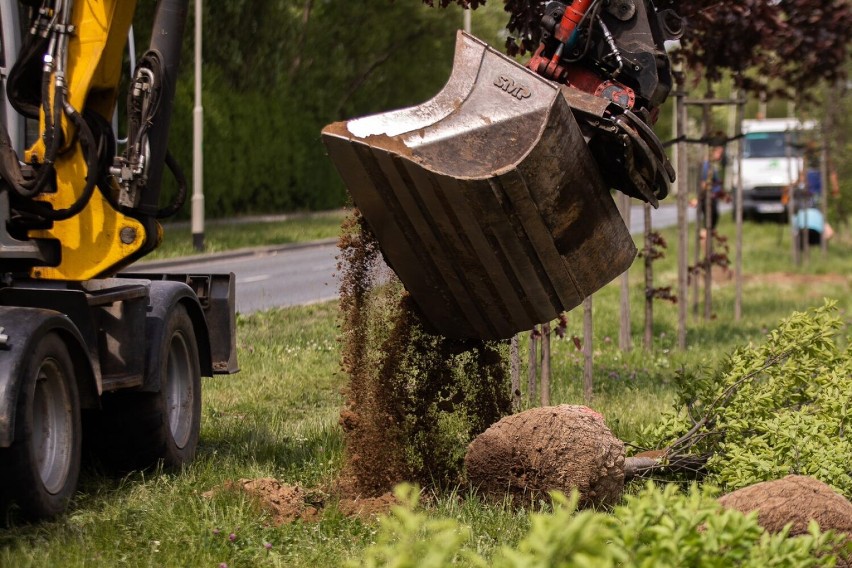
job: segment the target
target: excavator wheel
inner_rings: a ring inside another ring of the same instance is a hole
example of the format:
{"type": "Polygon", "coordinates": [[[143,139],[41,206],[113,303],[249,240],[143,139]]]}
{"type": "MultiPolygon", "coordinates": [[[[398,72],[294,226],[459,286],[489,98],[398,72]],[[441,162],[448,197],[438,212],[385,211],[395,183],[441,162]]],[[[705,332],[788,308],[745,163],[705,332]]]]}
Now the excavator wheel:
{"type": "Polygon", "coordinates": [[[179,303],[172,312],[164,337],[163,353],[167,353],[161,373],[162,387],[158,399],[166,418],[160,426],[161,434],[165,447],[158,457],[164,460],[165,465],[175,467],[188,463],[194,458],[199,436],[201,408],[201,384],[199,355],[193,323],[185,308],[179,303]]]}
{"type": "Polygon", "coordinates": [[[10,447],[0,450],[0,491],[5,509],[12,502],[16,503],[25,519],[36,520],[50,518],[65,510],[76,489],[80,471],[82,432],[78,394],[72,361],[66,344],[57,334],[52,332],[43,336],[37,343],[22,377],[22,386],[17,405],[14,442],[10,447]]]}
{"type": "Polygon", "coordinates": [[[178,302],[169,312],[160,339],[152,345],[160,349],[160,388],[158,392],[120,392],[104,397],[104,409],[97,427],[99,457],[109,466],[122,471],[141,469],[162,465],[166,469],[178,468],[192,461],[195,455],[200,432],[201,394],[200,362],[194,327],[185,307],[178,302]]]}

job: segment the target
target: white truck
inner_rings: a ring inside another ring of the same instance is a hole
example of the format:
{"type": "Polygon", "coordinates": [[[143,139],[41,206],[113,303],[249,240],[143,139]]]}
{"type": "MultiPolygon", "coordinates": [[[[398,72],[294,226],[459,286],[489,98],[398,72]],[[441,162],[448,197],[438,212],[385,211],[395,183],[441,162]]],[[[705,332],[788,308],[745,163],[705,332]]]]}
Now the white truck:
{"type": "MultiPolygon", "coordinates": [[[[744,152],[742,166],[743,198],[743,218],[748,219],[770,218],[780,220],[787,220],[786,203],[784,197],[788,187],[798,187],[803,167],[803,154],[801,144],[804,133],[816,129],[815,121],[802,121],[792,118],[778,118],[780,119],[744,120],[742,126],[744,136],[744,152]]],[[[737,180],[735,168],[734,175],[734,184],[737,180]]]]}

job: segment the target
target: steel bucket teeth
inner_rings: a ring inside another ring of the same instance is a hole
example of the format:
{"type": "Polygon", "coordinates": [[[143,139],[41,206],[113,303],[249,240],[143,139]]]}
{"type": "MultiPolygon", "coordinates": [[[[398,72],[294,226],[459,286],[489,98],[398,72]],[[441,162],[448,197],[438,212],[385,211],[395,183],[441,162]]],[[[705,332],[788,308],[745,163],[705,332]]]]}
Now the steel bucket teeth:
{"type": "Polygon", "coordinates": [[[637,253],[633,241],[617,210],[560,86],[545,80],[468,34],[458,33],[453,73],[445,88],[431,100],[414,107],[329,125],[322,133],[329,154],[362,214],[375,234],[386,259],[437,332],[452,338],[505,339],[574,307],[629,267],[637,253]]]}

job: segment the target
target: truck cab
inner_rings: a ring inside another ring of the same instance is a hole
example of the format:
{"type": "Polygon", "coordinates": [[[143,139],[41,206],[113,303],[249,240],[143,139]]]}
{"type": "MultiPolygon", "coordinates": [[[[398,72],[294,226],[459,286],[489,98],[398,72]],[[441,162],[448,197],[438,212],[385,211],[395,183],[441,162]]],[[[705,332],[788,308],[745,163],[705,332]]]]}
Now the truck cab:
{"type": "MultiPolygon", "coordinates": [[[[801,141],[805,132],[814,130],[816,123],[812,121],[801,122],[795,118],[778,119],[744,120],[742,127],[744,138],[744,151],[742,165],[743,203],[743,218],[748,219],[770,219],[783,220],[787,218],[785,197],[789,187],[798,187],[803,167],[801,141]]],[[[738,172],[734,171],[735,183],[738,172]]]]}

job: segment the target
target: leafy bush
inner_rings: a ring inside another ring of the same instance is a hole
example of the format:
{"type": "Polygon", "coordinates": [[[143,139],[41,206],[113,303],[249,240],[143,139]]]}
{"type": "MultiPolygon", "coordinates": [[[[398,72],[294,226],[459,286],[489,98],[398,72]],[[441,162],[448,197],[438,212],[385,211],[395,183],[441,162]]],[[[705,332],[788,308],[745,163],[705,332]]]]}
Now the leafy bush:
{"type": "Polygon", "coordinates": [[[634,566],[675,567],[686,566],[799,567],[832,565],[842,538],[821,532],[814,523],[808,535],[789,539],[786,531],[773,535],[765,532],[758,524],[756,514],[745,515],[737,511],[722,509],[715,499],[715,488],[693,486],[683,493],[674,484],[661,489],[650,482],[639,494],[627,497],[625,503],[610,514],[592,511],[576,512],[577,494],[569,498],[557,493],[553,494],[553,511],[532,514],[530,530],[516,546],[504,546],[489,560],[464,546],[472,538],[470,529],[449,518],[436,519],[416,509],[417,490],[410,486],[397,487],[397,496],[403,504],[395,508],[389,517],[382,519],[376,542],[352,566],[439,567],[451,564],[503,568],[595,567],[634,566]]]}
{"type": "Polygon", "coordinates": [[[705,374],[684,373],[680,378],[680,393],[674,409],[658,425],[647,428],[639,445],[655,447],[671,447],[674,453],[705,453],[713,455],[707,464],[711,482],[734,489],[792,474],[809,475],[829,484],[847,496],[852,496],[852,478],[848,466],[852,443],[846,435],[852,425],[852,346],[842,347],[849,340],[841,333],[842,322],[832,301],[805,313],[795,313],[780,324],[761,345],[750,345],[736,350],[716,372],[705,374]]]}

